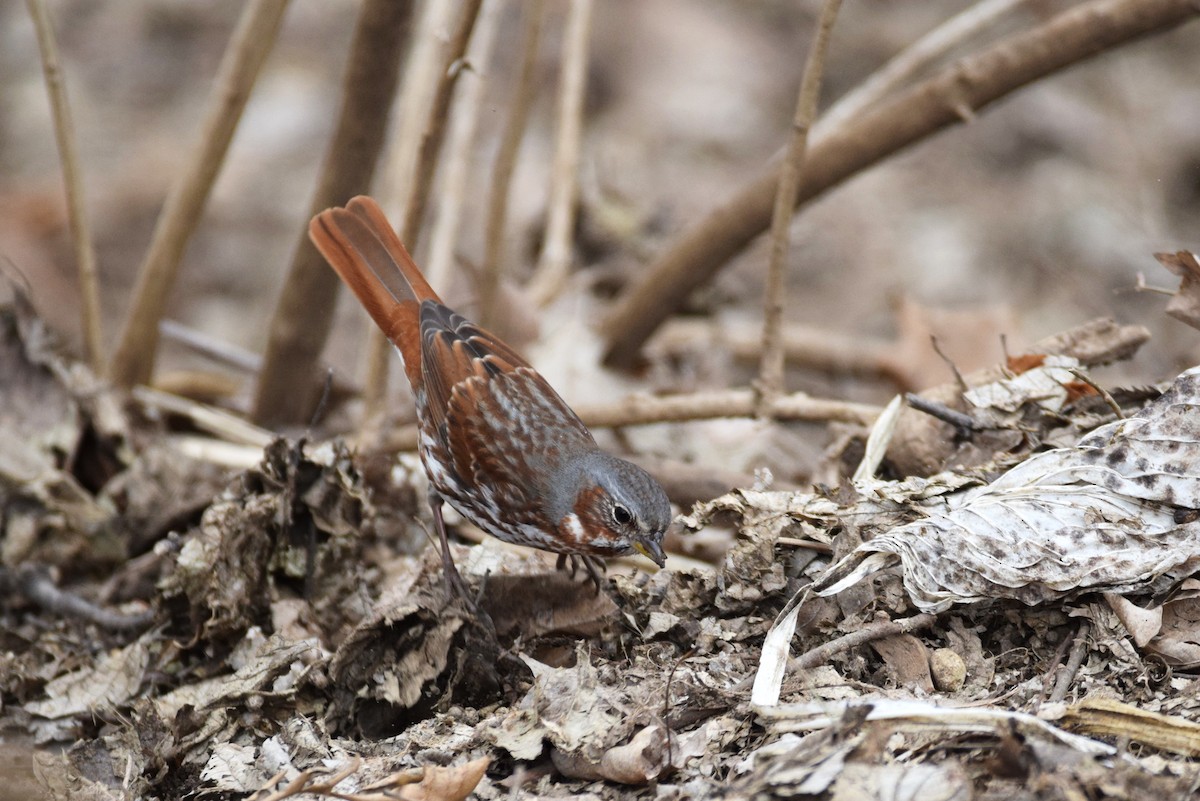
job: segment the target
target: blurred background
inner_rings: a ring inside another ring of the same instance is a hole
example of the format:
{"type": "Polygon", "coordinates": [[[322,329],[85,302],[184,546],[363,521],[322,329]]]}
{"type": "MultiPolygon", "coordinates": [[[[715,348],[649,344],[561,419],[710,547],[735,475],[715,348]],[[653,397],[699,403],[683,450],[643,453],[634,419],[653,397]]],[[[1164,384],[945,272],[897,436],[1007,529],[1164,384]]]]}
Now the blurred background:
{"type": "MultiPolygon", "coordinates": [[[[1155,337],[1134,361],[1099,374],[1115,382],[1159,382],[1200,361],[1196,332],[1163,315],[1164,296],[1134,290],[1141,272],[1149,285],[1174,288],[1177,281],[1153,260],[1153,251],[1200,248],[1200,28],[1195,23],[1100,56],[1032,86],[829,192],[794,218],[785,318],[851,340],[891,343],[916,387],[948,380],[952,374],[927,344],[932,330],[963,370],[999,361],[1003,334],[1012,350],[1098,315],[1146,325],[1155,337]]],[[[600,352],[587,333],[610,295],[682,230],[757,174],[785,141],[818,4],[761,0],[604,0],[595,5],[589,64],[574,278],[565,301],[527,314],[540,325],[522,345],[568,399],[594,399],[595,371],[576,369],[600,352]]],[[[240,4],[148,0],[52,2],[98,253],[106,344],[111,348],[164,196],[193,149],[219,60],[241,9],[240,4]]],[[[340,83],[358,5],[347,0],[293,0],[186,256],[167,316],[209,337],[261,354],[274,305],[303,225],[340,99],[340,83]]],[[[6,3],[0,14],[0,258],[31,284],[36,306],[76,348],[80,343],[79,302],[57,150],[34,32],[24,3],[6,3]]],[[[504,9],[493,59],[466,72],[461,82],[486,79],[455,256],[462,268],[441,294],[470,314],[472,267],[480,262],[491,167],[520,59],[518,2],[504,9]]],[[[535,259],[546,213],[565,4],[551,3],[543,29],[538,94],[516,167],[505,248],[510,274],[519,282],[535,259]]],[[[970,5],[962,2],[862,0],[845,4],[834,30],[821,101],[826,106],[928,30],[970,5]]],[[[715,326],[756,330],[766,258],[765,237],[693,298],[688,313],[715,326]]],[[[745,385],[754,367],[708,353],[658,366],[649,385],[623,380],[619,386],[679,390],[745,385]]],[[[350,384],[358,383],[366,318],[344,293],[326,358],[350,384]]],[[[789,388],[868,402],[884,402],[898,387],[886,380],[800,371],[789,375],[789,388]]],[[[218,367],[165,339],[157,372],[218,367]]],[[[1027,26],[1071,3],[1029,2],[1001,30],[1027,26]]],[[[252,390],[244,375],[225,403],[243,407],[252,390]]],[[[438,217],[436,188],[426,227],[438,217]]]]}

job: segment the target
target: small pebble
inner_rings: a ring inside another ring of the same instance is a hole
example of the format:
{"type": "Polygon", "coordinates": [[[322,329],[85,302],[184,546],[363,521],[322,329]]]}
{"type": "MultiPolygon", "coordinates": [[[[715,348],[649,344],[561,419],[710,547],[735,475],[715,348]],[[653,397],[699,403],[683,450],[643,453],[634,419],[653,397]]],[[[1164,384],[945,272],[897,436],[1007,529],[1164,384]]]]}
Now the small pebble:
{"type": "Polygon", "coordinates": [[[933,651],[930,657],[930,669],[933,682],[938,690],[944,692],[956,692],[962,688],[966,677],[966,666],[964,660],[954,650],[947,648],[940,648],[933,651]]]}

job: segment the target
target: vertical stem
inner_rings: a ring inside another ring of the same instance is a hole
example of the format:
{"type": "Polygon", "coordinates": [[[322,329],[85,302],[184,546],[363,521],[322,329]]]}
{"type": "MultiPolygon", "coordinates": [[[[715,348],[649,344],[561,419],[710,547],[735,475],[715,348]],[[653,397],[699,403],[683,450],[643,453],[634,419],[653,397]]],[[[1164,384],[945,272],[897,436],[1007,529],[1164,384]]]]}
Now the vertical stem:
{"type": "Polygon", "coordinates": [[[410,250],[414,249],[423,221],[428,202],[429,192],[443,142],[450,105],[457,80],[461,73],[462,64],[483,0],[465,0],[454,32],[445,52],[440,79],[434,98],[427,126],[420,143],[414,180],[411,186],[401,233],[402,240],[410,250]]]}
{"type": "Polygon", "coordinates": [[[532,0],[524,8],[523,56],[514,96],[493,167],[487,215],[484,256],[478,289],[481,326],[492,329],[496,324],[497,298],[503,272],[503,246],[508,210],[508,194],[519,148],[525,133],[535,91],[535,78],[544,0],[532,0]]]}
{"type": "MultiPolygon", "coordinates": [[[[428,200],[429,191],[443,141],[446,121],[454,88],[461,71],[461,65],[483,0],[465,0],[453,34],[445,49],[437,86],[429,113],[428,120],[420,141],[400,231],[400,238],[410,252],[415,251],[428,200]]],[[[381,410],[385,394],[392,347],[378,330],[373,330],[369,345],[368,380],[364,393],[367,400],[367,417],[372,417],[381,410]]]]}
{"type": "Polygon", "coordinates": [[[288,0],[251,0],[246,5],[220,66],[199,140],[188,167],[174,183],[158,219],[150,247],[139,273],[131,307],[109,367],[110,378],[118,385],[127,387],[148,381],[152,375],[159,337],[158,327],[186,245],[200,217],[261,67],[272,47],[288,0]]]}
{"type": "Polygon", "coordinates": [[[43,0],[28,0],[28,8],[36,30],[47,90],[54,119],[56,138],[62,164],[69,219],[79,275],[84,349],[87,361],[97,373],[103,369],[103,353],[100,303],[95,251],[86,210],[86,203],[73,123],[61,68],[52,20],[43,0]]]}
{"type": "MultiPolygon", "coordinates": [[[[443,31],[449,26],[455,9],[451,2],[424,3],[414,30],[413,45],[404,65],[403,83],[397,101],[394,130],[374,192],[381,205],[393,220],[406,217],[405,203],[415,174],[417,154],[440,78],[445,45],[443,31]]],[[[366,346],[363,360],[365,420],[376,418],[383,410],[388,389],[390,364],[395,355],[391,344],[369,317],[362,315],[366,346]]]]}
{"type": "Polygon", "coordinates": [[[824,63],[831,31],[842,0],[825,0],[806,64],[799,91],[792,129],[777,188],[772,219],[770,251],[764,301],[763,343],[759,377],[756,385],[759,417],[768,417],[772,406],[783,393],[784,352],[782,340],[782,321],[785,265],[789,243],[790,224],[796,204],[807,147],[808,133],[815,118],[824,63]]]}
{"type": "Polygon", "coordinates": [[[447,136],[445,164],[439,181],[437,215],[431,234],[425,271],[426,279],[434,286],[447,286],[456,249],[464,195],[471,163],[479,110],[492,72],[490,62],[504,4],[503,0],[484,0],[466,56],[472,75],[467,76],[458,92],[449,115],[450,129],[447,136]]]}
{"type": "Polygon", "coordinates": [[[582,117],[586,85],[589,42],[593,0],[570,0],[562,57],[563,63],[557,106],[557,137],[554,157],[551,191],[544,245],[531,287],[535,300],[544,306],[558,294],[567,277],[571,261],[576,212],[577,190],[582,131],[582,117]]]}
{"type": "MultiPolygon", "coordinates": [[[[323,159],[320,176],[311,201],[310,215],[368,190],[386,137],[388,115],[395,96],[401,62],[410,38],[412,3],[389,0],[362,0],[342,82],[342,96],[336,127],[323,159]]],[[[301,226],[286,280],[272,319],[252,411],[254,421],[268,425],[307,423],[312,414],[319,390],[317,363],[333,323],[334,303],[340,281],[307,237],[307,226],[301,226]]]]}

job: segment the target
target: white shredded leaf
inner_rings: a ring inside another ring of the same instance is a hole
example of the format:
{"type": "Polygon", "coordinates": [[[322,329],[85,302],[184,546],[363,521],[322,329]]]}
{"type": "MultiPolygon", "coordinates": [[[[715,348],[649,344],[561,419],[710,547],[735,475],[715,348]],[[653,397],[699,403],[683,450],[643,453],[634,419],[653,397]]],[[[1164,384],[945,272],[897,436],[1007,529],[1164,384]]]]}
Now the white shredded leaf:
{"type": "Polygon", "coordinates": [[[963,396],[978,413],[990,412],[999,420],[1001,413],[1017,414],[1028,404],[1035,404],[1048,411],[1061,411],[1069,396],[1067,385],[1077,380],[1071,369],[1080,367],[1079,361],[1069,356],[1049,355],[1039,367],[1031,369],[1011,378],[991,382],[965,392],[963,396]]]}
{"type": "Polygon", "coordinates": [[[1100,427],[1081,439],[1075,447],[1052,450],[1030,458],[989,485],[946,497],[939,505],[925,509],[928,517],[893,529],[866,542],[834,566],[814,586],[821,595],[833,594],[896,560],[902,564],[904,586],[915,604],[924,611],[937,612],[956,604],[1003,598],[1034,604],[1085,591],[1131,592],[1164,588],[1200,568],[1200,524],[1179,513],[1200,509],[1200,368],[1194,368],[1179,376],[1169,391],[1134,416],[1100,427]]]}
{"type": "Polygon", "coordinates": [[[751,694],[751,703],[761,706],[768,706],[778,703],[780,693],[790,654],[789,646],[796,629],[798,614],[802,606],[801,600],[803,595],[792,598],[776,620],[767,634],[762,647],[759,667],[756,673],[751,694]]]}

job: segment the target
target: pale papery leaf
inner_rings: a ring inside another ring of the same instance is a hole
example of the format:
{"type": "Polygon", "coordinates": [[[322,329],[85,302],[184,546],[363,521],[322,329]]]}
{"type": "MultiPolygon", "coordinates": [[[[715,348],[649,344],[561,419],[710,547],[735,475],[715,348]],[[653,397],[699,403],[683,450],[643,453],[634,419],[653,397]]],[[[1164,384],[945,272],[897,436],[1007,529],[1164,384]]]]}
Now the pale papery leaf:
{"type": "Polygon", "coordinates": [[[1157,606],[1149,609],[1139,606],[1123,596],[1113,593],[1105,593],[1104,597],[1122,624],[1132,637],[1136,647],[1142,648],[1157,636],[1162,629],[1163,615],[1163,606],[1157,606]]]}
{"type": "Polygon", "coordinates": [[[1182,279],[1180,287],[1168,303],[1165,312],[1194,328],[1200,328],[1200,263],[1194,253],[1187,251],[1179,251],[1175,253],[1156,253],[1155,257],[1161,264],[1182,279]]]}
{"type": "Polygon", "coordinates": [[[27,703],[25,708],[29,713],[46,718],[61,718],[108,708],[116,708],[126,702],[138,691],[150,658],[146,642],[139,640],[121,649],[111,651],[99,657],[94,664],[55,678],[45,686],[46,699],[27,703]]]}
{"type": "Polygon", "coordinates": [[[950,496],[925,510],[926,517],[872,538],[831,568],[814,586],[821,595],[836,593],[896,559],[901,563],[905,588],[916,606],[927,612],[941,611],[955,604],[1011,598],[1031,605],[1087,591],[1131,592],[1162,589],[1200,568],[1200,522],[1177,522],[1176,512],[1200,508],[1200,431],[1195,424],[1200,403],[1200,367],[1181,374],[1168,392],[1134,416],[1102,426],[1081,439],[1075,447],[1052,450],[1030,458],[989,485],[950,496]]]}
{"type": "Polygon", "coordinates": [[[1072,370],[1080,367],[1079,361],[1073,357],[1058,355],[1047,355],[1040,366],[1026,371],[1010,378],[990,382],[964,392],[963,397],[984,421],[993,424],[1000,422],[1006,415],[1010,416],[1018,413],[1029,404],[1034,404],[1048,411],[1056,412],[1061,410],[1069,398],[1068,384],[1077,380],[1072,370]]]}
{"type": "Polygon", "coordinates": [[[1200,598],[1191,597],[1181,594],[1185,597],[1177,597],[1162,606],[1162,625],[1160,631],[1146,646],[1146,651],[1160,655],[1169,664],[1182,667],[1193,668],[1200,664],[1200,598]]]}

